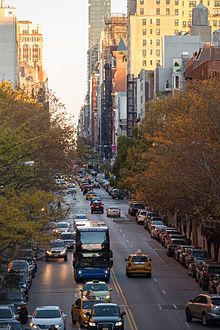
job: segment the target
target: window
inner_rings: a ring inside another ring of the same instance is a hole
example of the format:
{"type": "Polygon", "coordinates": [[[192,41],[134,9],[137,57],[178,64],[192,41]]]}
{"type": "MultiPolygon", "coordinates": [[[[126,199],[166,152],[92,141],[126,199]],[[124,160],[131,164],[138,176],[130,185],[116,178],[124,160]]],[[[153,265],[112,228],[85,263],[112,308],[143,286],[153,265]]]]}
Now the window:
{"type": "Polygon", "coordinates": [[[150,43],[151,46],[153,44],[153,40],[151,38],[150,43]]]}
{"type": "Polygon", "coordinates": [[[150,34],[153,34],[153,30],[151,28],[150,30],[150,34]]]}
{"type": "Polygon", "coordinates": [[[142,25],[146,25],[146,19],[142,19],[142,25]]]}
{"type": "Polygon", "coordinates": [[[39,58],[39,49],[38,45],[33,45],[32,49],[33,57],[33,61],[36,61],[37,62],[39,58]]]}
{"type": "Polygon", "coordinates": [[[157,39],[156,42],[156,46],[160,46],[160,39],[157,39]]]}
{"type": "Polygon", "coordinates": [[[214,7],[220,7],[220,1],[218,0],[216,1],[214,1],[214,7]]]}
{"type": "Polygon", "coordinates": [[[151,49],[150,51],[150,55],[153,55],[153,50],[151,49]]]}
{"type": "Polygon", "coordinates": [[[175,0],[175,5],[179,5],[179,0],[175,0]]]}
{"type": "Polygon", "coordinates": [[[156,0],[156,4],[160,4],[160,0],[156,0]]]}
{"type": "Polygon", "coordinates": [[[148,52],[144,49],[143,48],[142,53],[143,57],[146,57],[147,53],[148,52]]]}
{"type": "Polygon", "coordinates": [[[178,16],[179,14],[179,9],[175,9],[175,16],[178,16]]]}
{"type": "Polygon", "coordinates": [[[210,6],[210,1],[207,1],[207,6],[210,6]]]}
{"type": "Polygon", "coordinates": [[[177,19],[175,19],[175,26],[179,26],[179,20],[177,19]]]}
{"type": "Polygon", "coordinates": [[[188,21],[188,27],[191,27],[191,21],[188,21]]]}
{"type": "Polygon", "coordinates": [[[220,10],[214,10],[214,16],[220,16],[220,10]]]}
{"type": "Polygon", "coordinates": [[[29,60],[28,59],[29,48],[28,45],[24,45],[23,48],[23,59],[29,60]]]}
{"type": "Polygon", "coordinates": [[[144,0],[140,0],[140,4],[144,4],[144,0]]]}
{"type": "Polygon", "coordinates": [[[160,35],[160,29],[156,29],[156,35],[160,35]]]}
{"type": "Polygon", "coordinates": [[[147,40],[145,39],[143,39],[143,46],[146,46],[147,44],[147,40]]]}
{"type": "Polygon", "coordinates": [[[170,15],[170,8],[166,8],[166,15],[170,15]]]}
{"type": "Polygon", "coordinates": [[[153,24],[153,19],[150,19],[150,24],[153,24]]]}
{"type": "Polygon", "coordinates": [[[157,66],[160,66],[160,60],[157,60],[156,63],[157,66]]]}
{"type": "Polygon", "coordinates": [[[183,28],[186,28],[187,27],[187,23],[188,22],[184,21],[182,23],[183,28]]]}
{"type": "Polygon", "coordinates": [[[143,60],[143,65],[144,67],[147,66],[147,61],[145,60],[143,60]]]}
{"type": "Polygon", "coordinates": [[[182,1],[182,7],[184,7],[184,1],[182,1]]]}
{"type": "Polygon", "coordinates": [[[189,17],[192,17],[192,11],[189,12],[189,17]]]}
{"type": "Polygon", "coordinates": [[[170,4],[170,0],[166,0],[166,4],[169,5],[170,4]]]}
{"type": "Polygon", "coordinates": [[[218,25],[220,28],[220,22],[219,20],[218,25]]]}
{"type": "Polygon", "coordinates": [[[150,65],[152,66],[153,65],[153,61],[151,59],[150,61],[150,65]]]}
{"type": "Polygon", "coordinates": [[[160,15],[160,8],[156,8],[156,15],[160,15]]]}
{"type": "Polygon", "coordinates": [[[156,25],[160,25],[160,19],[156,19],[156,25]]]}
{"type": "Polygon", "coordinates": [[[217,27],[217,21],[213,21],[213,27],[217,27]]]}
{"type": "Polygon", "coordinates": [[[182,16],[184,16],[184,11],[182,11],[182,16]]]}
{"type": "Polygon", "coordinates": [[[156,56],[160,56],[160,50],[158,48],[156,51],[156,56]]]}
{"type": "Polygon", "coordinates": [[[140,15],[144,15],[144,8],[140,8],[140,15]]]}
{"type": "Polygon", "coordinates": [[[189,1],[189,7],[196,7],[196,1],[189,1]]]}
{"type": "Polygon", "coordinates": [[[175,35],[178,35],[179,33],[178,29],[177,31],[176,29],[174,32],[175,35]]]}
{"type": "Polygon", "coordinates": [[[147,34],[147,30],[145,28],[142,32],[143,35],[146,35],[147,34]]]}

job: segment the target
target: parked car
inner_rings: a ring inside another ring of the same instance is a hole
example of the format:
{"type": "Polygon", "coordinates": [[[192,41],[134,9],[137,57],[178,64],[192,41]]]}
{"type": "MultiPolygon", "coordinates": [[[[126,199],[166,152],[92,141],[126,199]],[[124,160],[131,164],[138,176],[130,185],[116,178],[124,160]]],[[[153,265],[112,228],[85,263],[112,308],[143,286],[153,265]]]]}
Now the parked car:
{"type": "Polygon", "coordinates": [[[181,239],[177,238],[171,238],[168,243],[167,246],[167,255],[170,257],[174,256],[175,249],[177,245],[182,245],[187,244],[187,240],[185,239],[179,238],[181,239]]]}
{"type": "Polygon", "coordinates": [[[151,234],[151,230],[157,225],[164,225],[163,219],[158,217],[157,219],[157,217],[153,217],[148,223],[148,230],[151,234]]]}
{"type": "Polygon", "coordinates": [[[94,305],[88,320],[88,330],[96,330],[100,329],[99,323],[100,324],[102,324],[102,329],[109,329],[109,324],[111,324],[111,329],[118,330],[123,330],[124,328],[124,318],[125,312],[121,312],[118,304],[108,303],[99,303],[94,305]]]}
{"type": "Polygon", "coordinates": [[[1,284],[1,289],[8,289],[6,290],[13,289],[21,289],[25,295],[27,301],[29,297],[29,293],[30,285],[29,276],[26,275],[26,273],[22,273],[10,272],[8,273],[7,273],[3,276],[1,284]]]}
{"type": "Polygon", "coordinates": [[[162,229],[166,228],[166,226],[164,225],[156,225],[152,228],[151,233],[151,237],[154,239],[159,240],[159,236],[162,229]]]}
{"type": "Polygon", "coordinates": [[[204,260],[200,259],[194,259],[193,261],[189,263],[187,270],[189,276],[191,276],[191,277],[196,279],[197,282],[199,278],[198,276],[201,268],[202,262],[204,260]]]}
{"type": "Polygon", "coordinates": [[[152,217],[157,217],[159,216],[158,212],[154,211],[147,211],[147,214],[144,220],[144,227],[147,231],[148,229],[148,224],[152,217]]]}
{"type": "Polygon", "coordinates": [[[211,276],[210,276],[208,288],[208,292],[214,294],[220,294],[220,274],[215,274],[211,276]]]}
{"type": "Polygon", "coordinates": [[[137,215],[135,214],[139,211],[137,210],[143,209],[145,208],[143,204],[140,202],[136,201],[132,201],[129,206],[128,213],[131,215],[137,215]]]}
{"type": "Polygon", "coordinates": [[[120,217],[121,215],[121,209],[119,207],[115,206],[109,206],[106,211],[107,218],[108,217],[120,217]]]}
{"type": "Polygon", "coordinates": [[[22,330],[24,329],[19,321],[15,320],[6,321],[8,322],[2,321],[0,319],[0,329],[4,328],[2,329],[7,330],[22,330]],[[8,327],[10,328],[7,328],[8,327]]]}
{"type": "Polygon", "coordinates": [[[28,260],[26,261],[30,264],[28,265],[33,268],[33,271],[34,273],[37,272],[37,266],[36,253],[32,250],[34,249],[28,248],[19,248],[16,252],[15,258],[18,260],[19,259],[28,260]]]}
{"type": "Polygon", "coordinates": [[[208,258],[208,254],[207,251],[201,249],[191,248],[189,250],[188,248],[185,258],[185,265],[187,269],[189,264],[189,263],[193,261],[193,259],[202,259],[206,258],[206,259],[208,258]]]}
{"type": "Polygon", "coordinates": [[[34,312],[32,316],[30,321],[30,325],[31,329],[50,329],[50,327],[54,325],[55,326],[60,325],[56,328],[60,330],[65,330],[66,328],[66,319],[67,315],[63,313],[59,306],[44,306],[40,307],[37,307],[34,312]]]}
{"type": "Polygon", "coordinates": [[[145,209],[140,209],[136,214],[136,220],[137,224],[144,224],[144,219],[146,218],[147,214],[147,210],[145,209]]]}
{"type": "Polygon", "coordinates": [[[170,233],[165,237],[164,244],[165,249],[169,243],[172,239],[184,239],[186,240],[185,236],[179,233],[178,234],[174,233],[170,233]]]}
{"type": "Polygon", "coordinates": [[[187,322],[191,322],[193,318],[200,319],[202,320],[202,325],[206,326],[212,321],[220,321],[220,295],[205,294],[201,294],[192,299],[190,299],[185,308],[186,320],[187,322]]]}
{"type": "Polygon", "coordinates": [[[168,237],[168,235],[172,233],[173,234],[177,234],[177,235],[181,233],[175,228],[169,228],[171,229],[167,228],[169,229],[165,229],[162,233],[160,241],[162,245],[162,246],[166,247],[165,246],[166,237],[168,237]]]}
{"type": "Polygon", "coordinates": [[[7,268],[8,272],[13,272],[28,273],[31,279],[33,276],[33,270],[31,266],[29,266],[29,263],[25,260],[16,259],[9,262],[7,268]]]}
{"type": "Polygon", "coordinates": [[[21,323],[22,324],[26,324],[28,321],[28,313],[26,297],[21,289],[1,289],[0,292],[0,305],[13,305],[15,309],[14,308],[14,313],[18,315],[19,316],[19,320],[21,323]]]}
{"type": "Polygon", "coordinates": [[[174,257],[176,261],[180,262],[180,255],[188,248],[194,248],[194,246],[190,245],[177,245],[176,249],[175,250],[174,257]]]}
{"type": "MultiPolygon", "coordinates": [[[[4,321],[8,321],[10,322],[11,320],[15,320],[19,317],[18,316],[15,311],[15,310],[12,305],[7,304],[3,305],[1,301],[0,310],[0,322],[4,320],[4,321]]],[[[1,293],[0,296],[1,298],[1,293]]]]}
{"type": "Polygon", "coordinates": [[[66,260],[67,262],[67,248],[63,240],[59,239],[55,240],[52,240],[49,245],[48,249],[46,251],[46,259],[45,257],[46,262],[47,262],[52,259],[54,259],[63,258],[65,262],[66,260]]]}
{"type": "Polygon", "coordinates": [[[203,262],[200,272],[199,277],[199,284],[202,288],[204,290],[208,290],[209,282],[212,276],[216,274],[220,274],[220,263],[212,262],[203,262]]]}

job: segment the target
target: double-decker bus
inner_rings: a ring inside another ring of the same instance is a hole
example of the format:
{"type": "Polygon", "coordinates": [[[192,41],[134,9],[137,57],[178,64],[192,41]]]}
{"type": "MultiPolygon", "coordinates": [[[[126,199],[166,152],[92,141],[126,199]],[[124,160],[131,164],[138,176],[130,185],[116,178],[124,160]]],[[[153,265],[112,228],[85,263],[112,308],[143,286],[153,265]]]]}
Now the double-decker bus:
{"type": "Polygon", "coordinates": [[[110,248],[110,244],[109,229],[105,224],[94,221],[95,222],[88,222],[87,226],[80,227],[76,227],[76,235],[75,248],[73,254],[73,263],[75,279],[76,281],[92,279],[98,279],[102,280],[109,281],[110,277],[110,270],[113,264],[113,254],[110,248]]]}

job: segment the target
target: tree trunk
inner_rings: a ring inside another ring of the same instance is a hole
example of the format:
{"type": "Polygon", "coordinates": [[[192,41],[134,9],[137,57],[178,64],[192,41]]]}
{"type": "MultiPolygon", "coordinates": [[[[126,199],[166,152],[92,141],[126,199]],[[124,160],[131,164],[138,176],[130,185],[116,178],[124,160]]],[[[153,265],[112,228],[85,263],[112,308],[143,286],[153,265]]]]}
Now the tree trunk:
{"type": "Polygon", "coordinates": [[[192,221],[192,242],[195,247],[198,247],[198,228],[197,223],[198,225],[198,220],[195,218],[193,218],[192,221]]]}
{"type": "Polygon", "coordinates": [[[212,256],[211,249],[212,243],[210,239],[211,238],[206,238],[207,242],[207,250],[209,258],[213,257],[212,256]]]}
{"type": "Polygon", "coordinates": [[[214,260],[217,261],[218,261],[219,251],[219,245],[220,247],[219,242],[215,242],[213,243],[214,249],[214,260]]]}
{"type": "Polygon", "coordinates": [[[192,231],[193,227],[192,222],[192,218],[190,215],[189,220],[189,236],[188,237],[191,242],[192,231]]]}

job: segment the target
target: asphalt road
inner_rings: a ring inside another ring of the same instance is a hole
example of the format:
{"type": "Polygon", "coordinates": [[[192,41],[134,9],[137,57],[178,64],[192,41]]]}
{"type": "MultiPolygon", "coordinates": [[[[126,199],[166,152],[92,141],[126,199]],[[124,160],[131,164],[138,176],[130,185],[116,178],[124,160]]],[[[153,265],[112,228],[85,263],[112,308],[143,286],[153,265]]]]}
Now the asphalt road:
{"type": "MultiPolygon", "coordinates": [[[[125,330],[181,330],[190,329],[194,330],[203,328],[200,322],[195,320],[191,323],[187,323],[185,319],[184,310],[185,303],[191,298],[200,293],[200,289],[197,283],[187,275],[186,270],[172,258],[167,257],[165,249],[157,242],[150,238],[149,234],[142,225],[137,225],[135,219],[127,214],[128,206],[128,201],[113,201],[105,191],[101,189],[97,189],[97,193],[102,197],[106,209],[108,205],[118,205],[122,210],[122,215],[121,219],[117,219],[107,218],[105,214],[90,214],[89,203],[82,194],[78,191],[76,199],[72,196],[66,196],[67,205],[72,209],[67,219],[71,222],[74,214],[83,211],[87,213],[90,219],[104,220],[108,225],[110,229],[111,243],[111,247],[113,251],[113,260],[114,264],[110,284],[113,289],[113,302],[118,302],[121,306],[122,310],[126,311],[125,322],[125,330]],[[140,249],[151,257],[153,267],[152,278],[127,278],[125,274],[125,258],[132,252],[137,251],[135,250],[140,249]]],[[[29,313],[32,313],[36,306],[49,305],[59,305],[67,315],[67,330],[76,329],[81,329],[72,325],[70,317],[70,310],[71,306],[79,296],[79,292],[81,285],[75,283],[73,274],[72,263],[72,255],[70,251],[68,255],[68,262],[58,260],[47,263],[43,260],[39,262],[38,272],[31,288],[29,303],[29,313]]],[[[206,329],[219,329],[219,326],[215,325],[206,329]]]]}

